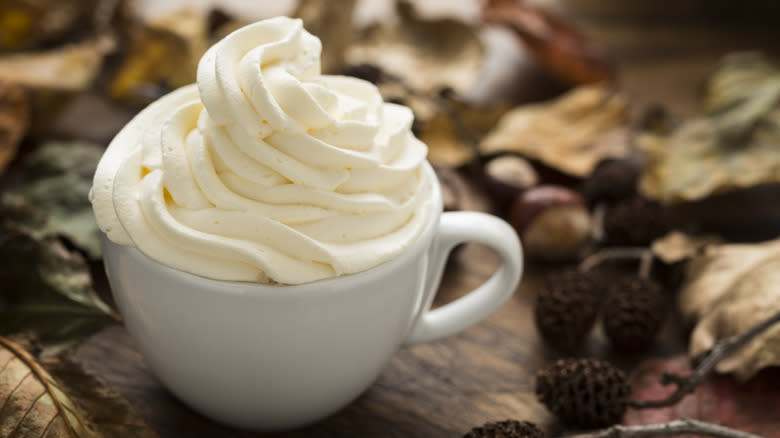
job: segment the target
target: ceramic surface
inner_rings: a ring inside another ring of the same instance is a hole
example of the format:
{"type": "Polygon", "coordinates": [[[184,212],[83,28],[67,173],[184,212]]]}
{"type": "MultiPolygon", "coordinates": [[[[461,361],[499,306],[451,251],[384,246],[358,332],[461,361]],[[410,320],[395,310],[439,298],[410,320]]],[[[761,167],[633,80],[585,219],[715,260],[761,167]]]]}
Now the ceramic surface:
{"type": "Polygon", "coordinates": [[[440,339],[471,326],[491,314],[514,293],[522,272],[522,251],[515,232],[503,220],[478,212],[441,213],[441,194],[436,183],[431,220],[413,246],[393,260],[362,273],[294,286],[279,286],[217,281],[174,270],[151,260],[132,247],[119,246],[103,238],[105,263],[114,296],[127,328],[141,350],[149,367],[169,390],[195,410],[215,420],[243,429],[264,430],[288,429],[314,422],[339,410],[368,388],[400,346],[440,339]],[[501,255],[502,265],[488,281],[473,292],[433,311],[429,310],[449,252],[455,245],[467,241],[481,242],[495,249],[501,255]]]}

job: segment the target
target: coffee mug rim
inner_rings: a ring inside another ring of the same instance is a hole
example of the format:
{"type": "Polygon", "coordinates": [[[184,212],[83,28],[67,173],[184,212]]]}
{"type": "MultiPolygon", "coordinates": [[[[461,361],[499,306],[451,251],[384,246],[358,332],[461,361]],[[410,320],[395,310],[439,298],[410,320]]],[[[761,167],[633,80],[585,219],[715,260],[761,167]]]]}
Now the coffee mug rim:
{"type": "Polygon", "coordinates": [[[277,294],[282,291],[284,295],[309,293],[309,289],[317,289],[317,293],[333,290],[348,289],[354,285],[364,284],[374,277],[381,277],[424,250],[429,245],[443,208],[441,189],[436,175],[430,163],[426,161],[424,165],[424,170],[431,179],[431,199],[429,205],[431,213],[423,229],[411,245],[393,259],[363,271],[356,273],[327,278],[306,283],[293,285],[256,283],[240,281],[218,280],[202,276],[177,269],[156,261],[143,253],[136,247],[120,245],[109,240],[105,234],[101,233],[102,246],[104,251],[112,250],[124,252],[136,262],[144,265],[149,269],[156,269],[174,277],[179,281],[195,284],[200,288],[206,287],[212,292],[241,295],[246,295],[250,288],[252,294],[277,294]]]}

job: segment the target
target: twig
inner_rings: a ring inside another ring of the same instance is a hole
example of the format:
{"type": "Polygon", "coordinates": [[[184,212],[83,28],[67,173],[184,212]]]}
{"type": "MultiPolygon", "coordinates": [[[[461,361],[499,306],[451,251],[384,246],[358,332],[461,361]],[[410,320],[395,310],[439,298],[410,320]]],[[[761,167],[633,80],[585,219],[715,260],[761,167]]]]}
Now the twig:
{"type": "Polygon", "coordinates": [[[641,255],[638,276],[643,279],[648,279],[650,276],[655,256],[651,250],[647,250],[641,255]]]}
{"type": "Polygon", "coordinates": [[[600,250],[586,257],[580,264],[578,268],[581,272],[587,272],[607,261],[618,260],[641,260],[649,254],[652,262],[652,251],[645,247],[612,247],[600,250]]]}
{"type": "Polygon", "coordinates": [[[690,434],[722,438],[761,438],[757,435],[751,434],[722,426],[686,418],[682,418],[667,423],[636,426],[627,426],[617,425],[604,429],[587,433],[578,434],[565,436],[564,438],[650,438],[690,434]]]}
{"type": "Polygon", "coordinates": [[[750,329],[740,334],[732,336],[716,343],[690,375],[684,376],[672,373],[665,373],[662,378],[661,383],[665,385],[673,384],[677,386],[676,391],[665,399],[653,400],[629,401],[629,407],[636,409],[650,409],[670,406],[675,404],[694,391],[695,387],[712,372],[718,362],[744,346],[776,323],[780,322],[780,311],[750,329]]]}

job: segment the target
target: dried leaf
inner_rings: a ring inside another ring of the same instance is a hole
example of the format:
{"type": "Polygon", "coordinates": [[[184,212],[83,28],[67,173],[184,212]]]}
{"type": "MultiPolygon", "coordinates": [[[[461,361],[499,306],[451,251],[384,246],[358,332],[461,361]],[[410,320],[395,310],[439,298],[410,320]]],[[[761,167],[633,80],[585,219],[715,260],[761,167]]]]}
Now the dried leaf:
{"type": "MultiPolygon", "coordinates": [[[[681,289],[679,303],[682,315],[697,322],[690,341],[689,353],[693,358],[710,349],[718,340],[741,333],[780,310],[780,290],[777,286],[780,282],[780,239],[758,244],[729,244],[708,246],[701,255],[693,258],[687,265],[686,280],[681,289]]],[[[780,364],[780,326],[776,325],[760,335],[736,353],[718,363],[716,370],[722,373],[733,373],[740,379],[747,379],[763,368],[780,364]]]]}
{"type": "Polygon", "coordinates": [[[483,46],[473,27],[465,23],[451,19],[440,19],[426,20],[416,15],[411,5],[406,2],[398,2],[399,22],[384,22],[370,26],[358,34],[346,54],[346,60],[351,64],[373,64],[401,78],[411,87],[426,92],[446,87],[452,88],[459,92],[465,92],[472,86],[482,70],[483,46]]]}
{"type": "Polygon", "coordinates": [[[667,136],[650,134],[639,136],[639,146],[648,154],[649,164],[642,178],[640,188],[648,196],[666,203],[694,201],[719,193],[766,183],[780,182],[780,149],[776,147],[780,139],[780,71],[761,56],[726,57],[722,66],[711,78],[704,99],[705,114],[687,121],[667,136]]]}
{"type": "MultiPolygon", "coordinates": [[[[767,438],[780,438],[780,406],[777,402],[780,397],[780,368],[770,368],[764,370],[746,382],[739,382],[731,376],[718,375],[709,377],[697,386],[693,393],[674,406],[660,409],[629,410],[624,419],[626,425],[656,424],[685,417],[718,424],[767,438]]],[[[656,400],[665,398],[675,389],[675,385],[663,385],[660,382],[665,371],[684,375],[691,373],[690,360],[684,356],[675,356],[662,360],[651,360],[640,364],[632,374],[630,383],[633,389],[632,400],[656,400]]]]}
{"type": "Polygon", "coordinates": [[[449,167],[460,167],[472,160],[478,153],[476,146],[478,140],[488,132],[508,109],[506,105],[495,105],[491,107],[484,107],[471,105],[451,97],[444,97],[440,102],[441,108],[433,114],[432,118],[426,121],[421,121],[419,136],[422,141],[427,144],[429,151],[428,159],[436,166],[449,167]]]}
{"type": "Polygon", "coordinates": [[[504,25],[513,31],[540,64],[554,77],[566,84],[577,85],[600,82],[615,82],[616,77],[615,72],[603,52],[586,39],[573,25],[545,10],[518,0],[489,0],[483,4],[483,16],[487,23],[496,23],[504,25]]]}
{"type": "Polygon", "coordinates": [[[4,82],[0,79],[0,174],[3,172],[10,162],[15,156],[18,148],[18,144],[26,133],[30,120],[30,111],[28,97],[23,87],[15,84],[4,82]]]}
{"type": "Polygon", "coordinates": [[[148,103],[168,91],[195,82],[198,61],[208,47],[208,14],[198,10],[187,8],[160,17],[131,29],[130,42],[109,86],[108,93],[111,98],[122,101],[139,104],[148,103]]]}
{"type": "Polygon", "coordinates": [[[236,16],[229,12],[218,7],[214,7],[209,10],[207,17],[207,24],[209,40],[210,44],[214,44],[229,34],[238,29],[252,23],[252,21],[236,16]]]}
{"type": "Polygon", "coordinates": [[[120,438],[152,438],[157,436],[124,399],[108,390],[103,383],[85,373],[81,368],[62,358],[44,361],[39,361],[12,340],[0,337],[0,362],[3,371],[0,375],[0,400],[4,400],[0,415],[0,436],[14,438],[60,437],[65,438],[97,438],[110,436],[120,438]]]}
{"type": "Polygon", "coordinates": [[[0,314],[0,334],[9,334],[27,331],[35,333],[40,339],[43,356],[55,355],[76,345],[88,336],[109,324],[117,322],[119,316],[98,297],[93,287],[88,265],[80,254],[67,249],[59,239],[51,237],[36,239],[26,233],[11,229],[5,229],[0,240],[0,260],[5,261],[0,267],[0,280],[3,285],[0,301],[6,304],[0,314]]]}
{"type": "Polygon", "coordinates": [[[38,130],[46,125],[51,119],[72,97],[90,86],[100,70],[104,56],[113,49],[114,44],[111,38],[105,37],[42,52],[31,52],[0,57],[0,81],[21,85],[27,89],[32,103],[33,119],[33,130],[38,130]]]}
{"type": "Polygon", "coordinates": [[[459,167],[469,162],[476,154],[476,150],[466,142],[457,130],[449,116],[440,112],[435,115],[432,119],[425,123],[423,128],[420,133],[419,137],[428,147],[428,160],[436,166],[447,167],[459,167]]]}
{"type": "Polygon", "coordinates": [[[92,176],[103,150],[100,146],[84,143],[46,143],[26,158],[24,165],[26,180],[22,186],[3,193],[1,207],[7,221],[38,239],[48,236],[63,236],[94,259],[101,258],[100,232],[96,224],[88,198],[88,194],[92,183],[92,176]]]}
{"type": "Polygon", "coordinates": [[[96,9],[97,0],[5,0],[0,5],[0,51],[9,50],[30,49],[49,42],[56,42],[68,33],[89,24],[96,9]]]}
{"type": "Polygon", "coordinates": [[[0,426],[0,436],[11,437],[40,437],[47,436],[75,438],[96,436],[84,419],[84,414],[62,390],[59,385],[43,367],[28,353],[7,339],[0,337],[0,363],[4,364],[3,372],[0,376],[0,398],[5,399],[0,416],[4,419],[0,426]]]}
{"type": "Polygon", "coordinates": [[[681,262],[689,259],[700,253],[703,249],[710,245],[724,243],[720,237],[711,235],[695,236],[690,235],[677,231],[672,231],[666,235],[652,242],[651,247],[653,254],[665,263],[670,264],[681,262]]]}
{"type": "Polygon", "coordinates": [[[351,42],[353,34],[352,27],[352,18],[356,0],[339,0],[335,2],[324,2],[320,0],[300,0],[295,11],[292,16],[303,19],[307,31],[320,38],[322,42],[321,69],[323,73],[333,73],[341,70],[344,65],[345,53],[351,42]]]}
{"type": "Polygon", "coordinates": [[[623,96],[607,88],[599,86],[585,86],[576,89],[549,103],[524,105],[510,111],[502,117],[498,124],[482,141],[479,147],[483,154],[503,152],[517,152],[573,176],[582,177],[588,176],[599,162],[608,158],[625,158],[629,153],[629,132],[626,126],[629,118],[628,106],[623,96]]]}

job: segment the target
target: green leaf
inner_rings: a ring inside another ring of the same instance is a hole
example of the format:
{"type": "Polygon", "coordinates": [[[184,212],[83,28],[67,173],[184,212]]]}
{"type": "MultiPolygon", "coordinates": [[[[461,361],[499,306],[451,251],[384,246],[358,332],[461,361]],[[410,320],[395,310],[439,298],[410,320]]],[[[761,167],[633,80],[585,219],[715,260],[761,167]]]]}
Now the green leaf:
{"type": "Polygon", "coordinates": [[[100,244],[100,232],[96,224],[88,197],[95,168],[103,151],[99,146],[85,143],[46,143],[25,159],[24,164],[26,180],[24,184],[3,194],[2,199],[2,209],[6,220],[37,238],[53,235],[63,236],[93,259],[99,259],[101,255],[100,244]]]}
{"type": "Polygon", "coordinates": [[[119,321],[119,316],[98,297],[93,287],[88,265],[79,253],[68,250],[58,238],[50,237],[39,239],[23,231],[7,229],[0,240],[0,260],[5,261],[0,266],[0,279],[5,288],[1,296],[6,302],[0,315],[0,334],[8,334],[26,331],[34,332],[40,339],[43,350],[42,356],[56,355],[76,345],[85,338],[107,325],[119,321]]]}

